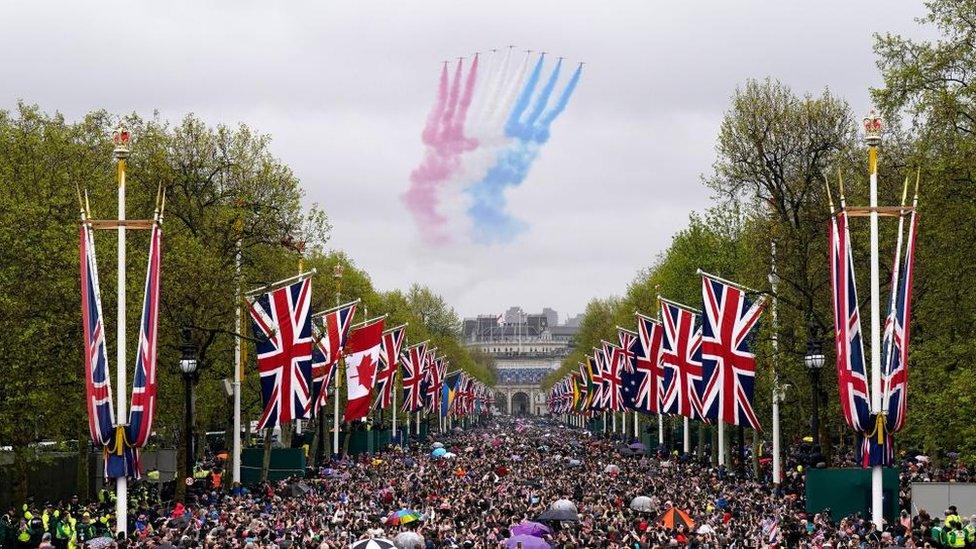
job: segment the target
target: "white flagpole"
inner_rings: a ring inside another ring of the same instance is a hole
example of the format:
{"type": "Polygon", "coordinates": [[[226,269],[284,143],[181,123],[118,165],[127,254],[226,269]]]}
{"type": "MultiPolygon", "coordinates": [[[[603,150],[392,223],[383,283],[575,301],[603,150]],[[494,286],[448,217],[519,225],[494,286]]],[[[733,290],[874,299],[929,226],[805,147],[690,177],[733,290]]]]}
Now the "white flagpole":
{"type": "Polygon", "coordinates": [[[781,466],[780,417],[779,404],[782,397],[782,393],[779,384],[777,365],[778,357],[778,292],[778,277],[776,265],[776,242],[771,240],[771,269],[769,277],[772,294],[772,306],[771,310],[772,320],[773,375],[772,422],[773,452],[772,475],[773,485],[778,486],[781,482],[781,466]]]}
{"type": "Polygon", "coordinates": [[[658,417],[658,442],[659,446],[664,446],[664,435],[663,420],[663,416],[659,410],[658,417]]]}
{"type": "Polygon", "coordinates": [[[393,385],[392,392],[393,390],[392,401],[392,437],[395,441],[397,434],[397,422],[398,410],[396,404],[397,403],[396,399],[397,389],[395,385],[395,373],[390,381],[393,385]]]}
{"type": "MultiPolygon", "coordinates": [[[[880,289],[878,228],[879,218],[877,209],[878,199],[877,146],[880,142],[880,120],[873,112],[865,120],[865,124],[877,122],[877,132],[868,131],[866,138],[869,149],[870,189],[870,236],[871,312],[871,404],[872,414],[880,414],[881,406],[880,303],[880,289]]],[[[883,527],[882,504],[883,485],[881,465],[872,466],[872,520],[879,530],[883,527]]]]}
{"type": "Polygon", "coordinates": [[[234,364],[234,378],[232,383],[233,399],[233,409],[232,462],[232,481],[238,484],[241,480],[241,451],[242,447],[241,434],[242,421],[241,410],[242,344],[242,312],[241,279],[242,247],[240,232],[241,223],[238,219],[238,237],[236,245],[235,264],[237,287],[235,298],[237,303],[236,307],[235,330],[234,364]]]}
{"type": "Polygon", "coordinates": [[[636,409],[633,413],[633,436],[639,439],[640,436],[639,431],[639,417],[636,409]]]}
{"type": "MultiPolygon", "coordinates": [[[[126,202],[126,159],[129,154],[128,143],[129,133],[121,124],[112,136],[115,143],[114,156],[117,162],[118,190],[118,218],[120,222],[118,227],[117,270],[117,363],[116,392],[117,402],[115,411],[117,428],[125,426],[127,418],[126,384],[126,230],[123,222],[126,218],[125,206],[126,202]]],[[[127,533],[127,477],[116,478],[116,532],[127,533]]],[[[193,464],[186,464],[189,469],[193,464]]]]}
{"type": "Polygon", "coordinates": [[[725,436],[724,422],[722,420],[721,406],[720,404],[719,420],[717,425],[718,437],[718,461],[719,465],[726,465],[725,436]]]}
{"type": "Polygon", "coordinates": [[[336,366],[333,394],[334,408],[333,437],[333,441],[332,450],[333,454],[338,454],[339,442],[339,378],[342,372],[339,367],[341,364],[341,358],[339,363],[336,366]]]}

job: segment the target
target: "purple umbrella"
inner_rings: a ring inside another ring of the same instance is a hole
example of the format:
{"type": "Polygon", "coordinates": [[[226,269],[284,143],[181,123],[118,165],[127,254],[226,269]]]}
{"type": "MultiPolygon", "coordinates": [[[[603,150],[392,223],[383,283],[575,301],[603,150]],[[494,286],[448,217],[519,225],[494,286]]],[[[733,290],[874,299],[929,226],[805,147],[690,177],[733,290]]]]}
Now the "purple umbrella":
{"type": "Polygon", "coordinates": [[[551,545],[537,537],[525,535],[518,535],[510,538],[505,541],[505,545],[506,549],[516,549],[520,547],[523,549],[551,549],[551,545]]]}
{"type": "Polygon", "coordinates": [[[513,537],[514,536],[533,536],[539,538],[552,533],[551,529],[547,526],[537,522],[525,521],[509,529],[513,537]]]}
{"type": "Polygon", "coordinates": [[[636,451],[643,451],[646,449],[644,444],[637,442],[636,442],[629,445],[629,449],[636,451]]]}

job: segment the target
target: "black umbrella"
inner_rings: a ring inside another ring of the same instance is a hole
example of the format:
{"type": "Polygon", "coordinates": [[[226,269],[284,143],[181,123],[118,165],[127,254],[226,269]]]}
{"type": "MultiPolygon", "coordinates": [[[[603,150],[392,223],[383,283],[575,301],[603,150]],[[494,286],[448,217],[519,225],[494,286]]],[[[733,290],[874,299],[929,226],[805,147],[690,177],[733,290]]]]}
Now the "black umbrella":
{"type": "Polygon", "coordinates": [[[577,512],[570,509],[554,509],[550,508],[541,514],[537,519],[540,522],[578,521],[580,520],[577,512]]]}

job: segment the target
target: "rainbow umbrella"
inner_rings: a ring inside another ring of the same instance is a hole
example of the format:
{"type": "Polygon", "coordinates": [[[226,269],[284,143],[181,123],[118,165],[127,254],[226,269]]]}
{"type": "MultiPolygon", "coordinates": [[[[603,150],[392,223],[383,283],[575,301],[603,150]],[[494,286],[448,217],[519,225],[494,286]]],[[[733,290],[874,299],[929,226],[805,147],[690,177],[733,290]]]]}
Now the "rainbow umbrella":
{"type": "Polygon", "coordinates": [[[404,525],[413,522],[423,520],[423,515],[413,510],[405,509],[401,509],[389,515],[386,520],[386,524],[391,525],[404,525]]]}

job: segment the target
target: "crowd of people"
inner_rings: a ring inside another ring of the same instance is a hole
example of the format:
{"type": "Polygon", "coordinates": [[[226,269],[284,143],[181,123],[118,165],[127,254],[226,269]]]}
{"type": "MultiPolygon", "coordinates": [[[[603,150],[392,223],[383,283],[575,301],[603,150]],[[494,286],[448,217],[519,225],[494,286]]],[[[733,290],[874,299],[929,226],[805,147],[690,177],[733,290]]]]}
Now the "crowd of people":
{"type": "MultiPolygon", "coordinates": [[[[558,521],[546,521],[541,543],[560,548],[745,547],[935,547],[948,544],[945,531],[971,537],[976,533],[976,520],[953,516],[942,522],[925,512],[906,513],[879,532],[864,516],[854,515],[835,522],[827,513],[805,513],[803,468],[789,463],[779,490],[773,492],[767,478],[753,478],[751,469],[715,467],[706,458],[653,451],[622,452],[627,443],[558,424],[500,419],[482,427],[439,435],[422,444],[334,461],[305,478],[263,484],[250,489],[235,485],[216,487],[210,481],[196,482],[185,501],[162,501],[152,490],[135,491],[127,539],[112,539],[114,505],[105,491],[99,501],[83,504],[76,499],[56,505],[31,502],[0,517],[0,541],[3,547],[120,547],[342,548],[367,537],[396,538],[409,531],[409,548],[502,548],[522,523],[536,521],[559,500],[569,514],[558,521]],[[405,524],[390,515],[404,509],[417,519],[405,524]],[[433,445],[444,448],[432,456],[433,445]]],[[[903,465],[902,481],[942,478],[968,479],[969,472],[961,465],[936,468],[923,460],[910,460],[903,465]]]]}

